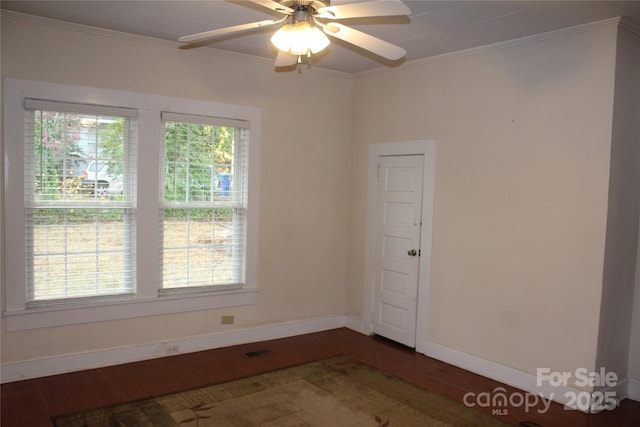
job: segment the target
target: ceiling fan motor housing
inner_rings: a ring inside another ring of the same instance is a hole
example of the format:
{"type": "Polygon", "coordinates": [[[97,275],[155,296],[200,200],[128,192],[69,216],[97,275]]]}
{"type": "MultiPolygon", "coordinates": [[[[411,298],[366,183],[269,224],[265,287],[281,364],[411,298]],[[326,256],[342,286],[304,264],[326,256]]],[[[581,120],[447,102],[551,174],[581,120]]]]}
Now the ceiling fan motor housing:
{"type": "Polygon", "coordinates": [[[321,8],[326,7],[330,5],[330,0],[279,0],[278,2],[283,5],[291,8],[297,11],[300,10],[307,10],[312,9],[311,12],[312,14],[317,10],[321,8]]]}

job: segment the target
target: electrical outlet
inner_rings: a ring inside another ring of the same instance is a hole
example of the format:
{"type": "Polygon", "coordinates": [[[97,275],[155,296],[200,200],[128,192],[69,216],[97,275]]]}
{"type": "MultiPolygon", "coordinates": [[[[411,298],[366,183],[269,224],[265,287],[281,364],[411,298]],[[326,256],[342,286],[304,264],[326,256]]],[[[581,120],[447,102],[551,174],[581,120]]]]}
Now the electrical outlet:
{"type": "Polygon", "coordinates": [[[234,315],[222,315],[221,318],[221,324],[224,325],[230,325],[234,323],[234,315]]]}
{"type": "Polygon", "coordinates": [[[179,350],[179,345],[175,344],[171,345],[168,345],[166,348],[166,354],[168,355],[175,354],[179,353],[180,349],[179,350]]]}

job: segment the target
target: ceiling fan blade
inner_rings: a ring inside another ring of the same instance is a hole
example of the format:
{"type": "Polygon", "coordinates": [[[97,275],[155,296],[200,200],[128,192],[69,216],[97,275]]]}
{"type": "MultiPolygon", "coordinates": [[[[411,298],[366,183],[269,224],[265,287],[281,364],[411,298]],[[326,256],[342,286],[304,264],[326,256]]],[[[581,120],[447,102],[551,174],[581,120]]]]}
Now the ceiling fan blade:
{"type": "Polygon", "coordinates": [[[401,0],[376,0],[368,2],[355,3],[319,8],[316,17],[328,19],[342,19],[366,17],[389,16],[410,15],[411,11],[401,0]]]}
{"type": "Polygon", "coordinates": [[[275,61],[275,67],[288,67],[296,64],[298,60],[298,57],[279,50],[275,61]]]}
{"type": "Polygon", "coordinates": [[[254,3],[277,12],[288,14],[293,14],[294,10],[277,2],[273,0],[250,0],[254,3]]]}
{"type": "Polygon", "coordinates": [[[284,17],[283,19],[277,20],[267,20],[223,28],[189,35],[180,37],[177,41],[188,43],[192,43],[201,42],[223,36],[246,32],[275,25],[282,23],[282,22],[289,17],[284,17]]]}
{"type": "Polygon", "coordinates": [[[323,29],[326,34],[367,50],[389,60],[393,61],[398,60],[405,56],[407,52],[402,48],[380,39],[365,33],[335,22],[332,22],[322,26],[323,29]]]}

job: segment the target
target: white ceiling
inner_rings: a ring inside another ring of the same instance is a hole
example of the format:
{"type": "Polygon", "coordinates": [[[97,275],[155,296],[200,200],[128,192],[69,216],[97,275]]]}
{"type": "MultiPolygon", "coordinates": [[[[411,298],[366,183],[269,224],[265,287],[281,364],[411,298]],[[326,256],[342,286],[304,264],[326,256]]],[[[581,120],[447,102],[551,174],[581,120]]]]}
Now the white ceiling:
{"type": "MultiPolygon", "coordinates": [[[[527,36],[619,16],[627,18],[631,24],[640,28],[640,1],[444,1],[404,0],[413,13],[409,17],[371,18],[341,22],[407,49],[406,60],[413,60],[527,36]]],[[[91,26],[174,41],[180,36],[282,16],[245,0],[190,1],[186,0],[166,1],[111,1],[107,0],[79,1],[2,1],[0,6],[4,9],[91,26]]],[[[383,60],[345,43],[333,39],[327,51],[314,57],[313,66],[352,73],[388,66],[383,60]]],[[[242,34],[212,43],[199,49],[214,48],[274,59],[276,52],[268,41],[272,30],[242,34]]],[[[331,0],[332,5],[357,2],[363,0],[331,0]]]]}

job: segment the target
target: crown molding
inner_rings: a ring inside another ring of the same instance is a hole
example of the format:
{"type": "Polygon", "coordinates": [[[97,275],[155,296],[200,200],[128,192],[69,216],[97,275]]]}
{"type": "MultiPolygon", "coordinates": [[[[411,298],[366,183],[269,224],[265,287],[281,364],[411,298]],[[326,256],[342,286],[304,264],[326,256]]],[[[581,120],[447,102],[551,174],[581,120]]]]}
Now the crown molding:
{"type": "Polygon", "coordinates": [[[125,40],[152,44],[178,48],[181,44],[177,42],[150,37],[132,34],[74,23],[33,15],[2,9],[1,12],[2,17],[14,20],[62,29],[77,31],[95,35],[121,39],[125,40]]]}
{"type": "MultiPolygon", "coordinates": [[[[609,27],[618,27],[623,28],[635,34],[640,35],[640,26],[624,17],[615,17],[590,23],[569,27],[524,37],[490,44],[405,62],[401,66],[392,68],[382,67],[355,73],[350,73],[332,70],[314,66],[308,69],[309,72],[316,72],[351,79],[362,76],[379,74],[391,72],[399,68],[405,68],[438,61],[454,59],[508,48],[572,35],[609,27]]],[[[82,32],[100,36],[113,38],[141,43],[145,43],[177,49],[184,44],[178,42],[106,29],[42,17],[4,9],[0,9],[0,17],[63,29],[82,32]]],[[[267,58],[208,47],[197,49],[197,53],[237,59],[251,60],[271,65],[273,61],[267,58]]]]}
{"type": "Polygon", "coordinates": [[[635,34],[640,36],[640,25],[639,25],[625,17],[621,17],[620,20],[619,26],[635,34]]]}
{"type": "MultiPolygon", "coordinates": [[[[615,17],[607,19],[585,24],[559,29],[515,39],[490,44],[471,48],[454,52],[437,55],[405,62],[401,67],[404,68],[422,65],[437,61],[443,61],[505,49],[522,45],[534,43],[547,40],[560,38],[582,33],[588,32],[603,28],[618,27],[626,28],[633,32],[638,34],[639,28],[623,18],[619,17],[615,17]]],[[[394,69],[378,68],[377,69],[364,71],[354,75],[360,77],[388,73],[394,69]]]]}
{"type": "MultiPolygon", "coordinates": [[[[178,49],[185,44],[179,42],[101,28],[58,20],[4,9],[0,9],[0,16],[3,18],[66,30],[86,33],[98,36],[112,38],[134,42],[143,43],[174,49],[178,49]]],[[[273,67],[274,60],[258,56],[218,49],[211,47],[204,47],[189,51],[194,54],[211,55],[219,57],[239,59],[258,62],[273,67]]],[[[314,65],[305,70],[314,73],[327,74],[332,76],[350,79],[354,79],[354,74],[318,67],[314,65]]],[[[275,72],[278,74],[289,74],[292,72],[275,72]]]]}

